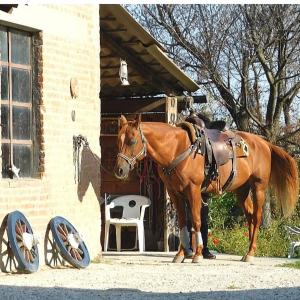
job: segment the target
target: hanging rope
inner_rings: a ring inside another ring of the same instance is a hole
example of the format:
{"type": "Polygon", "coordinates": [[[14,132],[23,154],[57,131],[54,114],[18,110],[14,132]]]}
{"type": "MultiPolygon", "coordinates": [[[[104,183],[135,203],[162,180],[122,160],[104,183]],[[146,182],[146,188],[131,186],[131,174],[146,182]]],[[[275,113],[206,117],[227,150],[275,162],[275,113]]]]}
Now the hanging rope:
{"type": "MultiPolygon", "coordinates": [[[[83,148],[87,148],[90,149],[89,144],[86,137],[82,135],[77,135],[79,136],[73,136],[73,155],[74,175],[74,180],[76,184],[81,182],[80,181],[81,161],[81,155],[83,148]]],[[[115,176],[113,172],[106,169],[100,162],[100,168],[105,172],[111,176],[115,176]]],[[[100,158],[91,151],[90,151],[94,157],[97,161],[100,161],[100,158]]]]}

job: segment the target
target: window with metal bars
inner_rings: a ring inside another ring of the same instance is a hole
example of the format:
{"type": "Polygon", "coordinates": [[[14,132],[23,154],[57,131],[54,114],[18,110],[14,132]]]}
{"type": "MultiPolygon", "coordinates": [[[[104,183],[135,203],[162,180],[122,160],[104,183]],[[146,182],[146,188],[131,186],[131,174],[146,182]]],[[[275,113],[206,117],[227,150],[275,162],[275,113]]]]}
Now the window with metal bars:
{"type": "Polygon", "coordinates": [[[32,38],[30,33],[4,27],[0,27],[0,33],[1,73],[1,127],[2,175],[3,178],[26,177],[33,177],[33,145],[32,102],[32,38]]]}

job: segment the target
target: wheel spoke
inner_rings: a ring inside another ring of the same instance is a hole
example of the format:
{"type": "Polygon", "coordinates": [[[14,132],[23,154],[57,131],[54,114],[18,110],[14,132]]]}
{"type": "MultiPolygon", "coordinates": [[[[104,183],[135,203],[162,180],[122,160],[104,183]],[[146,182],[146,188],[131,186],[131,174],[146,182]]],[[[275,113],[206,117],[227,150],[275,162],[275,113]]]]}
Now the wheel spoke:
{"type": "Polygon", "coordinates": [[[29,261],[30,262],[32,263],[34,260],[34,258],[31,251],[27,250],[29,261]]]}
{"type": "Polygon", "coordinates": [[[18,269],[18,266],[17,266],[15,257],[12,258],[12,259],[14,266],[15,269],[18,269]]]}
{"type": "Polygon", "coordinates": [[[23,247],[19,250],[21,250],[25,259],[26,259],[26,251],[25,247],[23,247]]]}
{"type": "Polygon", "coordinates": [[[23,241],[23,239],[22,235],[21,235],[17,233],[16,234],[16,239],[20,241],[23,241]]]}
{"type": "Polygon", "coordinates": [[[28,262],[30,262],[29,250],[27,249],[26,248],[24,252],[25,260],[28,262]]]}
{"type": "Polygon", "coordinates": [[[5,250],[5,251],[0,254],[1,256],[5,256],[8,255],[8,249],[5,250]]]}
{"type": "Polygon", "coordinates": [[[81,255],[79,254],[78,249],[74,249],[73,247],[73,250],[75,254],[77,260],[81,261],[82,259],[81,255]]]}
{"type": "Polygon", "coordinates": [[[10,258],[11,257],[7,256],[5,265],[5,269],[7,269],[10,258]]]}
{"type": "Polygon", "coordinates": [[[50,266],[53,260],[54,260],[54,256],[52,255],[49,262],[48,263],[50,266]]]}
{"type": "Polygon", "coordinates": [[[57,255],[57,259],[60,263],[62,266],[64,264],[59,254],[57,255]]]}
{"type": "Polygon", "coordinates": [[[63,227],[65,231],[66,235],[67,237],[69,233],[69,232],[67,228],[66,224],[63,224],[63,227]]]}
{"type": "Polygon", "coordinates": [[[71,248],[70,251],[71,256],[75,259],[77,259],[76,255],[74,251],[74,248],[71,248]]]}
{"type": "Polygon", "coordinates": [[[67,235],[64,231],[64,229],[60,226],[62,225],[59,225],[57,226],[58,232],[61,233],[59,234],[65,238],[63,239],[67,239],[67,235]]]}
{"type": "Polygon", "coordinates": [[[48,238],[48,242],[49,242],[51,247],[54,248],[54,246],[53,242],[50,238],[49,236],[48,238]]]}
{"type": "Polygon", "coordinates": [[[27,232],[27,229],[26,224],[23,224],[22,227],[23,232],[27,232]]]}
{"type": "Polygon", "coordinates": [[[33,248],[30,250],[30,252],[33,258],[37,257],[37,255],[33,248]]]}
{"type": "Polygon", "coordinates": [[[12,271],[12,263],[13,259],[11,258],[9,261],[9,270],[12,271]]]}
{"type": "Polygon", "coordinates": [[[22,226],[19,222],[19,220],[18,220],[15,225],[16,232],[17,234],[22,235],[23,232],[22,227],[22,226]]]}

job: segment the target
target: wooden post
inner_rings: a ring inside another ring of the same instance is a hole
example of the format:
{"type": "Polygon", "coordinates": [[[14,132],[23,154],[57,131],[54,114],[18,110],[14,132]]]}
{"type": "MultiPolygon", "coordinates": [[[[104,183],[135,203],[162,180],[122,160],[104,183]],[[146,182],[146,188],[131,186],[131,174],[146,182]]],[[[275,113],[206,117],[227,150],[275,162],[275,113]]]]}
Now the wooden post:
{"type": "MultiPolygon", "coordinates": [[[[167,96],[165,104],[166,103],[165,109],[166,113],[166,122],[174,126],[177,120],[177,99],[174,97],[168,97],[167,96]]],[[[165,193],[164,218],[164,250],[165,252],[169,252],[169,246],[168,242],[169,236],[169,220],[170,216],[168,214],[167,208],[169,201],[170,203],[170,198],[166,189],[165,188],[165,193]]]]}

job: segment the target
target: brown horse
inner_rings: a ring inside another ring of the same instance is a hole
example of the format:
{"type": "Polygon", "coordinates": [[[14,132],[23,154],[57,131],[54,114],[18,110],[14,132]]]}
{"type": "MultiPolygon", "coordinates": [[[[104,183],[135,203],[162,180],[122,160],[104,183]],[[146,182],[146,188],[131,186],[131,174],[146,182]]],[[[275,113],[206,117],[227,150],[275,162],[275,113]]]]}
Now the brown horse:
{"type": "MultiPolygon", "coordinates": [[[[127,121],[125,117],[121,115],[120,122],[120,129],[118,135],[118,142],[119,152],[114,170],[116,178],[125,179],[128,175],[129,171],[133,169],[136,162],[148,155],[158,164],[159,174],[166,187],[170,197],[177,211],[180,230],[180,247],[173,261],[181,263],[188,254],[189,242],[185,216],[185,201],[188,200],[192,218],[192,224],[196,233],[196,249],[192,262],[199,262],[202,257],[203,244],[200,229],[201,224],[200,213],[202,203],[201,194],[201,188],[205,179],[204,170],[205,163],[203,155],[190,155],[184,158],[172,171],[167,173],[164,171],[178,156],[186,151],[192,145],[187,132],[181,128],[175,127],[165,123],[155,122],[140,122],[140,115],[133,121],[127,121]]],[[[249,249],[247,253],[241,260],[246,261],[251,261],[255,253],[258,233],[262,218],[262,211],[265,200],[265,191],[270,183],[276,194],[284,215],[289,215],[293,210],[296,204],[299,188],[297,164],[292,157],[280,148],[268,142],[256,135],[244,132],[236,132],[247,144],[249,148],[249,156],[241,158],[237,158],[236,163],[237,174],[228,190],[235,193],[248,221],[249,231],[249,249]]],[[[231,173],[232,164],[230,161],[219,168],[220,180],[221,185],[224,185],[231,173]]],[[[207,192],[217,192],[215,182],[210,182],[207,188],[207,192]]]]}

